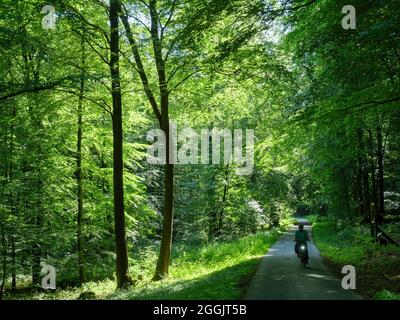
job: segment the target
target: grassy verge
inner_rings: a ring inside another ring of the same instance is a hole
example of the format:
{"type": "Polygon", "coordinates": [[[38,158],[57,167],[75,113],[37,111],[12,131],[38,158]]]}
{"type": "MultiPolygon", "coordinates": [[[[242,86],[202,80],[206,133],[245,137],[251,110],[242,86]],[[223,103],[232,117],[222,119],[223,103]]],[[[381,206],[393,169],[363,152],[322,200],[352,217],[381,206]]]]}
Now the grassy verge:
{"type": "Polygon", "coordinates": [[[78,299],[84,296],[99,299],[199,299],[203,300],[210,299],[238,299],[242,297],[254,271],[259,264],[261,256],[275,243],[283,228],[258,233],[234,241],[203,246],[175,246],[170,269],[170,277],[162,281],[152,283],[151,279],[156,261],[156,250],[150,248],[143,253],[140,261],[131,261],[131,272],[140,278],[134,287],[124,290],[115,291],[115,281],[109,280],[87,283],[80,288],[74,288],[58,289],[53,292],[30,292],[15,294],[5,298],[12,299],[78,299]]]}
{"type": "Polygon", "coordinates": [[[383,246],[374,243],[370,235],[370,231],[369,226],[358,225],[354,226],[343,221],[335,221],[325,218],[313,216],[307,217],[313,224],[313,238],[323,257],[325,257],[335,273],[342,276],[341,270],[344,265],[352,265],[356,268],[357,292],[366,298],[371,299],[400,299],[400,248],[391,245],[383,246]]]}

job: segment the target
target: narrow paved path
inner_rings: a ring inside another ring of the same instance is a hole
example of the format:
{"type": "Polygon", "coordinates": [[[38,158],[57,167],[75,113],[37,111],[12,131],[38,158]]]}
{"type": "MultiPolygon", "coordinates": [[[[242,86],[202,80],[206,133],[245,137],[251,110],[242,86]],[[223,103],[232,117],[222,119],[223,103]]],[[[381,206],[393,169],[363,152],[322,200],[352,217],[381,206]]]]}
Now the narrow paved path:
{"type": "MultiPolygon", "coordinates": [[[[294,233],[297,229],[297,226],[293,226],[289,231],[285,233],[263,258],[254,277],[251,282],[247,293],[244,299],[253,300],[318,300],[349,300],[362,299],[351,290],[344,290],[341,286],[341,279],[336,278],[324,264],[318,250],[312,241],[308,242],[309,252],[309,263],[305,269],[301,268],[299,260],[294,252],[294,233]]],[[[297,218],[298,221],[305,224],[305,228],[308,232],[311,239],[311,226],[307,225],[307,220],[301,218],[297,218]]]]}

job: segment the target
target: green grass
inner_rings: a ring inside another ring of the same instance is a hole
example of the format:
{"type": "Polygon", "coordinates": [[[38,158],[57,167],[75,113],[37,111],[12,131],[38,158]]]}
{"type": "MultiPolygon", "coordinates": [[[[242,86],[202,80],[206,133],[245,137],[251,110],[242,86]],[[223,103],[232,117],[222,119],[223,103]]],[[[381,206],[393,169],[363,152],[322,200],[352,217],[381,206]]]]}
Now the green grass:
{"type": "Polygon", "coordinates": [[[357,291],[365,297],[373,299],[399,299],[400,289],[400,248],[393,245],[381,246],[373,242],[370,232],[369,226],[361,225],[353,225],[347,221],[335,221],[325,218],[313,216],[308,216],[309,220],[313,223],[313,237],[322,255],[327,258],[336,273],[340,275],[341,269],[344,265],[352,265],[356,268],[357,276],[357,291]]]}
{"type": "Polygon", "coordinates": [[[400,300],[400,295],[398,292],[397,294],[392,292],[388,290],[383,290],[378,292],[374,295],[374,299],[379,300],[400,300]]]}
{"type": "Polygon", "coordinates": [[[93,292],[97,299],[199,299],[203,300],[210,299],[238,299],[242,297],[251,275],[258,265],[261,257],[277,240],[282,230],[275,229],[244,237],[234,241],[203,246],[175,246],[170,268],[170,276],[162,281],[155,282],[151,281],[157,256],[157,251],[153,247],[142,252],[140,261],[131,260],[131,272],[135,279],[140,277],[135,286],[124,290],[115,291],[115,280],[109,280],[87,283],[80,288],[74,288],[58,289],[54,292],[30,292],[11,295],[5,297],[9,299],[78,299],[82,292],[93,292]]]}

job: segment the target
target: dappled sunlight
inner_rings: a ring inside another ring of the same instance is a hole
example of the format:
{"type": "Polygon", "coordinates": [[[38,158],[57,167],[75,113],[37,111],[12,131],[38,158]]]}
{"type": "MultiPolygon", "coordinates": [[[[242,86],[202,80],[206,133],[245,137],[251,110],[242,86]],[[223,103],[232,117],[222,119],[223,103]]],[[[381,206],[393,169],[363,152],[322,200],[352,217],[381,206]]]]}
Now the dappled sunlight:
{"type": "Polygon", "coordinates": [[[204,275],[196,276],[190,279],[183,280],[170,278],[156,283],[153,282],[123,291],[114,293],[107,298],[112,299],[180,299],[184,300],[191,299],[220,299],[228,289],[236,291],[236,295],[230,298],[239,298],[240,294],[240,289],[235,285],[240,278],[243,271],[253,266],[257,265],[258,259],[253,258],[232,266],[227,267],[217,271],[210,272],[204,275]]]}

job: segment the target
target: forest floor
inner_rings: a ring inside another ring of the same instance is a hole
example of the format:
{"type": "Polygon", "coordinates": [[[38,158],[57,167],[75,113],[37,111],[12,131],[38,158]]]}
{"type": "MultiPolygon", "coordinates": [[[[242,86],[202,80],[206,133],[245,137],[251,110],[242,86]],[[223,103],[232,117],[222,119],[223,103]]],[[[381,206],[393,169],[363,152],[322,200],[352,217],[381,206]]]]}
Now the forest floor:
{"type": "MultiPolygon", "coordinates": [[[[135,286],[122,290],[115,290],[115,280],[111,279],[85,283],[82,287],[58,288],[52,292],[31,290],[24,288],[13,294],[6,292],[5,299],[51,300],[56,299],[71,300],[78,299],[130,299],[135,300],[158,299],[205,299],[239,299],[244,296],[251,277],[259,264],[263,255],[277,240],[283,232],[287,230],[288,225],[251,235],[232,241],[200,246],[175,246],[170,268],[170,275],[166,280],[155,282],[151,281],[156,258],[156,252],[148,253],[147,258],[135,263],[140,264],[143,279],[137,282],[135,286]]],[[[136,264],[130,269],[138,269],[136,264]]]]}
{"type": "MultiPolygon", "coordinates": [[[[327,266],[323,262],[318,250],[311,239],[308,245],[309,253],[309,263],[304,269],[300,265],[299,260],[294,251],[294,233],[298,227],[294,226],[289,230],[283,234],[276,244],[272,247],[264,257],[253,279],[246,295],[246,299],[251,300],[348,300],[362,299],[352,290],[344,290],[341,286],[341,280],[334,276],[327,266]]],[[[307,220],[299,218],[299,222],[304,223],[307,231],[311,233],[311,226],[307,224],[307,220]]]]}
{"type": "Polygon", "coordinates": [[[309,216],[308,218],[313,224],[313,238],[323,257],[325,262],[337,276],[343,276],[340,271],[344,265],[353,265],[356,270],[356,282],[357,290],[364,298],[370,299],[400,300],[400,248],[393,245],[380,246],[372,241],[369,226],[365,225],[361,225],[355,226],[344,221],[335,222],[325,217],[309,216]]]}

